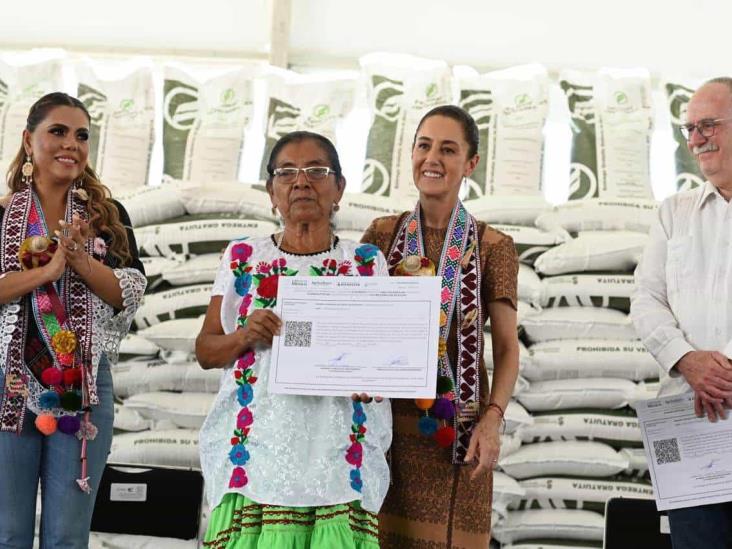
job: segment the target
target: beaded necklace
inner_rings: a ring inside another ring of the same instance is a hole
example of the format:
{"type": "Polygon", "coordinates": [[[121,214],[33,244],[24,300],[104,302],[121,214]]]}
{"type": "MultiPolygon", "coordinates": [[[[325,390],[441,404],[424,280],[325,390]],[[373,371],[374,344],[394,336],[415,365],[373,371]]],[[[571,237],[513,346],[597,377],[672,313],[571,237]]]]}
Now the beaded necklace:
{"type": "MultiPolygon", "coordinates": [[[[458,200],[452,212],[436,273],[441,279],[440,337],[436,399],[416,399],[416,406],[426,414],[420,418],[418,425],[420,432],[435,439],[438,445],[453,448],[453,463],[462,463],[468,447],[471,433],[478,415],[479,399],[479,384],[478,367],[482,344],[482,326],[484,319],[480,305],[480,267],[477,223],[458,200]],[[453,317],[457,319],[458,350],[456,367],[454,372],[447,354],[447,341],[453,317]],[[437,420],[443,423],[440,427],[437,420]]],[[[390,273],[394,275],[435,274],[434,266],[430,269],[431,262],[425,256],[421,218],[421,207],[418,202],[414,211],[406,215],[399,228],[390,251],[388,261],[390,273]]]]}
{"type": "MultiPolygon", "coordinates": [[[[8,350],[4,368],[6,379],[0,411],[0,430],[21,433],[28,398],[32,398],[41,411],[36,419],[36,427],[47,436],[58,430],[81,439],[81,477],[76,481],[83,492],[90,493],[86,458],[87,442],[96,436],[96,428],[89,420],[91,406],[99,403],[92,369],[92,294],[81,277],[71,269],[67,268],[58,282],[45,284],[11,305],[15,320],[12,332],[4,335],[3,340],[8,350]],[[50,353],[51,365],[43,370],[39,383],[33,379],[25,363],[24,354],[30,315],[33,315],[41,340],[50,353]]],[[[2,219],[2,245],[0,249],[0,271],[5,272],[18,271],[41,267],[49,262],[59,245],[47,237],[48,230],[39,201],[31,186],[14,193],[2,219]]],[[[86,210],[83,197],[73,191],[68,194],[65,218],[70,224],[74,213],[84,218],[86,210]]],[[[88,254],[92,248],[92,242],[89,238],[83,248],[88,254]]]]}

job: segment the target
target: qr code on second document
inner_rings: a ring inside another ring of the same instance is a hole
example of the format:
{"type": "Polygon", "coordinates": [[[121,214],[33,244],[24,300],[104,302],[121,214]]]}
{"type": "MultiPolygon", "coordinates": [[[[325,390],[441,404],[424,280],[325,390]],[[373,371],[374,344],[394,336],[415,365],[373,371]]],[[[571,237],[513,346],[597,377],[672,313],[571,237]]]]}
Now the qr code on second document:
{"type": "Polygon", "coordinates": [[[312,322],[308,321],[285,321],[285,337],[284,346],[289,347],[311,347],[312,322]]]}
{"type": "Polygon", "coordinates": [[[654,450],[658,466],[659,465],[669,463],[673,463],[681,461],[680,451],[679,450],[677,438],[672,438],[670,439],[666,439],[653,441],[654,450]]]}

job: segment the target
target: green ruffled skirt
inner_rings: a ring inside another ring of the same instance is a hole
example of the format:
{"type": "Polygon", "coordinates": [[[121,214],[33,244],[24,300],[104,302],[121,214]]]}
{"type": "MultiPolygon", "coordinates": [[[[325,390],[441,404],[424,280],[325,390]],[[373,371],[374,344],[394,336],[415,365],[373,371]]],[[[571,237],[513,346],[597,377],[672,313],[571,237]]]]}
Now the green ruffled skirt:
{"type": "Polygon", "coordinates": [[[212,511],[203,545],[207,548],[222,549],[379,549],[377,515],[363,510],[358,501],[338,505],[319,507],[287,507],[259,504],[240,494],[227,493],[217,507],[212,511]]]}

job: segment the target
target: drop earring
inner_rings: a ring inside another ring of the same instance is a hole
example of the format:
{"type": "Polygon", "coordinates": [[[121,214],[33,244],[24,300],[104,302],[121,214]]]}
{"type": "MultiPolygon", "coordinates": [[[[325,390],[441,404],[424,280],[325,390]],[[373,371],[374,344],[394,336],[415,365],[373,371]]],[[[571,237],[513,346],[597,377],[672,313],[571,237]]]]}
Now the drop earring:
{"type": "Polygon", "coordinates": [[[32,183],[33,179],[33,165],[32,160],[30,155],[26,155],[26,159],[21,168],[22,182],[26,185],[30,187],[32,183]]]}

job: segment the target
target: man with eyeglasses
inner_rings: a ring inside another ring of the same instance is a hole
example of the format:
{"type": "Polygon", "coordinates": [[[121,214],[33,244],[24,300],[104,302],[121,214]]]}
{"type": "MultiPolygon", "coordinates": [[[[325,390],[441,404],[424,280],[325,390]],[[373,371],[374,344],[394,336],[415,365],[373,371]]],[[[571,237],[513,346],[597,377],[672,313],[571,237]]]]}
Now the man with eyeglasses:
{"type": "MultiPolygon", "coordinates": [[[[732,78],[721,77],[710,80],[700,87],[690,100],[687,109],[687,122],[682,131],[706,181],[703,186],[669,197],[660,205],[658,221],[651,231],[649,242],[635,274],[636,288],[631,301],[631,315],[637,332],[650,352],[670,376],[662,382],[659,397],[694,390],[696,415],[705,416],[713,422],[726,417],[732,402],[732,364],[727,357],[732,355],[732,183],[732,78]]],[[[732,502],[673,510],[669,512],[673,549],[708,549],[732,547],[732,502]]]]}

